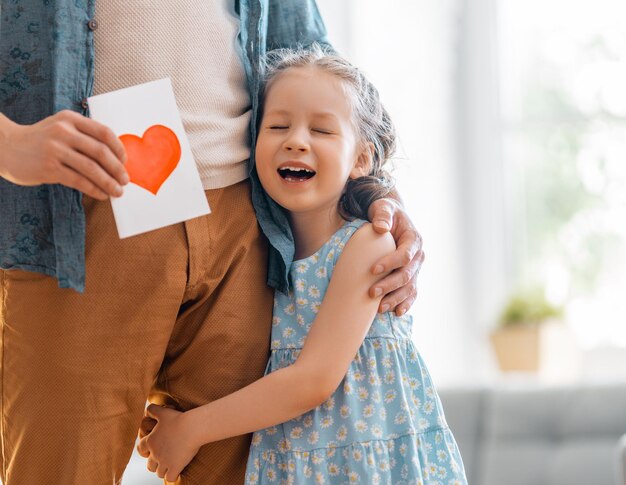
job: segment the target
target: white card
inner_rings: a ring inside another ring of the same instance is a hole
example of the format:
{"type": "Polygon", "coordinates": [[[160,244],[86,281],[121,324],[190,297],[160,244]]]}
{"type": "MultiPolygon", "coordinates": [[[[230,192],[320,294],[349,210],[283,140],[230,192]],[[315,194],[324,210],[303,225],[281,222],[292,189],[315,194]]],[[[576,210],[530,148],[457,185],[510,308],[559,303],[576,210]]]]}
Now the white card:
{"type": "Polygon", "coordinates": [[[88,98],[90,114],[93,119],[109,127],[125,144],[128,156],[127,167],[131,182],[124,187],[124,194],[118,198],[110,198],[120,239],[177,223],[211,213],[176,103],[170,79],[159,80],[88,98]]]}

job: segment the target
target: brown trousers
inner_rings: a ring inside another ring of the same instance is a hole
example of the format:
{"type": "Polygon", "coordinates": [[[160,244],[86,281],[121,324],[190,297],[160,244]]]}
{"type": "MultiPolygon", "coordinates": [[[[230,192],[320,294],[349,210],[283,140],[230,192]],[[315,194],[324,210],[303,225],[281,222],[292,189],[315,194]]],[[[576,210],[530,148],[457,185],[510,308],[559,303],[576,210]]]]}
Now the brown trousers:
{"type": "MultiPolygon", "coordinates": [[[[184,411],[230,393],[261,377],[268,357],[273,292],[266,285],[267,243],[259,229],[251,203],[248,180],[232,186],[206,192],[212,214],[124,240],[118,238],[109,203],[86,198],[84,203],[87,216],[86,262],[86,293],[57,288],[57,280],[37,273],[16,270],[0,271],[0,433],[0,477],[5,485],[107,485],[119,483],[132,452],[147,397],[158,404],[169,403],[184,411]]],[[[250,436],[242,436],[206,445],[184,471],[179,484],[194,485],[243,483],[250,436]]]]}

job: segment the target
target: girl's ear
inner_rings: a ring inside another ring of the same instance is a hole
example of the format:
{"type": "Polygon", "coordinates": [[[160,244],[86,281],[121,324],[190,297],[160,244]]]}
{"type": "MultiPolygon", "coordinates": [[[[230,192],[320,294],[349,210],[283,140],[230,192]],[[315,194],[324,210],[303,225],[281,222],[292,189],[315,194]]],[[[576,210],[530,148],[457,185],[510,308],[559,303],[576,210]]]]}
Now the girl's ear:
{"type": "Polygon", "coordinates": [[[375,149],[373,143],[369,142],[364,145],[361,151],[357,156],[355,163],[350,173],[350,178],[355,179],[364,176],[366,176],[370,173],[372,166],[375,149]]]}

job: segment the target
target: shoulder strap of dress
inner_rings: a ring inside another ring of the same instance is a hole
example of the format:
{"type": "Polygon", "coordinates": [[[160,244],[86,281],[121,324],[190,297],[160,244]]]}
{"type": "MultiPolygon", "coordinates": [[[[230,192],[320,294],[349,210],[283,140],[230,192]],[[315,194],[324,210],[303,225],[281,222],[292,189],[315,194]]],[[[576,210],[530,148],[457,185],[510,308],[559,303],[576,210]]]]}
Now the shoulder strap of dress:
{"type": "Polygon", "coordinates": [[[361,226],[367,222],[367,221],[360,219],[356,219],[346,223],[334,236],[332,242],[334,248],[333,267],[348,241],[361,226]]]}

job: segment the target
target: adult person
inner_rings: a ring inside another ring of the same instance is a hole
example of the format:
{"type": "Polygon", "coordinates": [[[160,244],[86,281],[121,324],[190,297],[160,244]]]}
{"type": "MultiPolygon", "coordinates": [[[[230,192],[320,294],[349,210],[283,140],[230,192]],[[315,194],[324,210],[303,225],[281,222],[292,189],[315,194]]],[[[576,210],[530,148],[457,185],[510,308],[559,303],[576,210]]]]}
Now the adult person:
{"type": "MultiPolygon", "coordinates": [[[[4,485],[119,483],[131,453],[146,400],[187,410],[232,392],[261,377],[267,357],[271,316],[271,288],[286,290],[286,269],[293,258],[293,240],[284,214],[263,195],[250,159],[250,140],[255,140],[261,60],[268,49],[326,41],[325,28],[313,0],[221,0],[213,2],[126,2],[121,0],[75,1],[2,0],[0,34],[0,296],[1,373],[1,476],[4,485]],[[118,239],[107,197],[120,194],[127,179],[124,149],[110,129],[86,117],[88,96],[169,76],[213,214],[123,240],[118,239]]],[[[399,205],[389,199],[372,204],[373,221],[393,227],[399,250],[380,261],[381,271],[404,265],[370,290],[388,293],[381,304],[403,313],[415,298],[415,275],[423,257],[418,235],[399,205]]],[[[204,446],[180,478],[182,484],[242,483],[250,436],[204,446]]]]}

